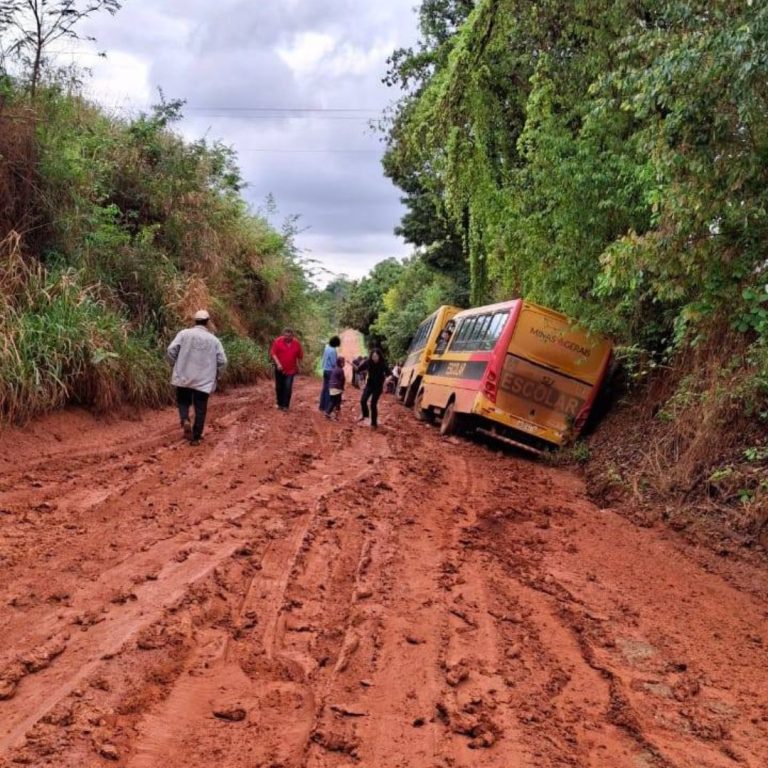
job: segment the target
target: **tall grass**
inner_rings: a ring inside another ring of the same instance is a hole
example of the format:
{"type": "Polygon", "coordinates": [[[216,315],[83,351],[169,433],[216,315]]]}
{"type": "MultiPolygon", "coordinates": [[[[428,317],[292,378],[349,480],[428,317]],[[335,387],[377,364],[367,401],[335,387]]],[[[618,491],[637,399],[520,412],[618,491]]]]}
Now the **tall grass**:
{"type": "Polygon", "coordinates": [[[0,305],[0,420],[18,422],[57,409],[70,402],[90,406],[103,411],[128,402],[158,405],[169,399],[167,367],[149,337],[130,333],[127,321],[98,297],[98,285],[85,286],[81,275],[71,269],[47,273],[38,264],[25,265],[17,249],[11,248],[4,258],[5,288],[13,281],[16,291],[3,291],[0,305]]]}
{"type": "Polygon", "coordinates": [[[228,360],[228,366],[222,377],[221,382],[222,387],[252,382],[257,378],[267,375],[271,369],[271,364],[268,349],[265,345],[259,344],[251,339],[240,336],[224,336],[222,340],[228,360]]]}

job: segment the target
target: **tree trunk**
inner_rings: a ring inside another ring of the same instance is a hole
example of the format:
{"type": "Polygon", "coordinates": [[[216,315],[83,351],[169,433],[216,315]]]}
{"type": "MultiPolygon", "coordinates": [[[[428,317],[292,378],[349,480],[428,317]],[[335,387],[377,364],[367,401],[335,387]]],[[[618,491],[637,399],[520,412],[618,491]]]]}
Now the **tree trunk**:
{"type": "Polygon", "coordinates": [[[32,72],[32,78],[30,88],[30,92],[33,100],[35,96],[40,72],[44,42],[42,23],[42,12],[38,7],[38,3],[35,1],[33,10],[35,18],[36,29],[35,48],[35,55],[32,72]]]}

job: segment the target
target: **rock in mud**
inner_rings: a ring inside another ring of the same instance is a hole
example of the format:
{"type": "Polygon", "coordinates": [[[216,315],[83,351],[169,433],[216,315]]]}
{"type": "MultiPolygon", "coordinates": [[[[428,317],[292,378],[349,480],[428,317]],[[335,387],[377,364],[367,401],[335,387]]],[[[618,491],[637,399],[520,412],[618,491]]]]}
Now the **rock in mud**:
{"type": "Polygon", "coordinates": [[[116,761],[120,760],[120,754],[118,750],[115,745],[109,743],[106,743],[99,745],[98,750],[99,755],[109,760],[116,761]]]}
{"type": "Polygon", "coordinates": [[[240,722],[246,719],[247,713],[245,709],[239,706],[234,706],[232,707],[222,707],[213,710],[213,715],[218,719],[230,722],[240,722]]]}
{"type": "Polygon", "coordinates": [[[17,687],[17,683],[12,680],[0,680],[0,701],[9,700],[15,695],[17,687]]]}
{"type": "Polygon", "coordinates": [[[311,736],[313,741],[328,751],[346,754],[354,757],[357,756],[358,744],[355,740],[347,737],[341,734],[330,732],[317,731],[311,736]]]}
{"type": "Polygon", "coordinates": [[[350,632],[345,641],[341,650],[335,669],[337,673],[345,671],[349,664],[352,657],[359,646],[360,640],[359,636],[355,632],[350,632]]]}

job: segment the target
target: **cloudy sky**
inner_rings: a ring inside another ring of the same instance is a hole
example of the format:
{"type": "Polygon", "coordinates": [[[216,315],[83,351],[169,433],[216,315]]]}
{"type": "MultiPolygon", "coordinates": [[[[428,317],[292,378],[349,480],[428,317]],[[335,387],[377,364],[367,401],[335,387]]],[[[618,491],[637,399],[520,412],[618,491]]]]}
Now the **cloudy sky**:
{"type": "Polygon", "coordinates": [[[109,108],[122,112],[138,111],[157,101],[157,87],[161,87],[166,97],[186,99],[185,118],[179,129],[188,138],[220,139],[237,151],[243,176],[249,183],[246,195],[255,208],[262,207],[268,193],[274,196],[281,217],[298,213],[303,230],[296,242],[328,272],[360,277],[381,258],[406,256],[410,249],[392,233],[402,213],[398,190],[383,176],[380,168],[381,140],[367,125],[397,94],[382,84],[387,57],[396,47],[413,44],[416,34],[415,0],[206,0],[124,0],[123,9],[115,16],[96,16],[83,30],[99,39],[95,46],[60,44],[59,64],[73,59],[93,69],[86,91],[109,108]],[[106,61],[92,55],[95,50],[107,51],[106,61]],[[74,56],[73,50],[91,51],[74,56]]]}

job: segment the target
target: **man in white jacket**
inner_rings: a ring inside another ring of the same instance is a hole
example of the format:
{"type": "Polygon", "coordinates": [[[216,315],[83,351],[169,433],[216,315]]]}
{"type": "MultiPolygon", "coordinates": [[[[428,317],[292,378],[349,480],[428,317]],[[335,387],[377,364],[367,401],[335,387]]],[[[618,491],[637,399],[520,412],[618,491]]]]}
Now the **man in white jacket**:
{"type": "Polygon", "coordinates": [[[173,366],[171,382],[176,388],[177,403],[184,436],[194,445],[199,445],[203,434],[209,394],[215,390],[218,376],[227,365],[227,358],[220,340],[208,329],[209,313],[205,310],[199,310],[194,314],[195,326],[179,332],[167,349],[167,358],[173,366]],[[190,406],[194,406],[194,425],[190,423],[189,414],[190,406]]]}

